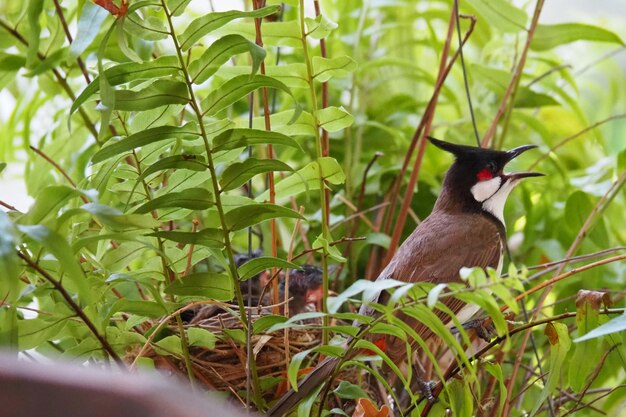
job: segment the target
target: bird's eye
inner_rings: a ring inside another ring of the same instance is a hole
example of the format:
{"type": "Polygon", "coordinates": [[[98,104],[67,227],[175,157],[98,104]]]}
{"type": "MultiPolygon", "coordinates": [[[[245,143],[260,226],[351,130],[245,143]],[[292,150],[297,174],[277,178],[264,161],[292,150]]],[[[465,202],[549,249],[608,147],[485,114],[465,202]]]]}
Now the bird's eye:
{"type": "Polygon", "coordinates": [[[483,181],[491,179],[495,176],[490,166],[487,167],[482,169],[477,173],[477,180],[479,181],[483,181]]]}

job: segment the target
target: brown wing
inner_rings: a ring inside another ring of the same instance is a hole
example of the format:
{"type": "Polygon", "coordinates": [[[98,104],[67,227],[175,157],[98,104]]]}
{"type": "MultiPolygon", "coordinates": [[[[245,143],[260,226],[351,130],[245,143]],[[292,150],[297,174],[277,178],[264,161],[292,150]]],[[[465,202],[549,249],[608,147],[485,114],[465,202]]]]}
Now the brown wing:
{"type": "MultiPolygon", "coordinates": [[[[459,271],[462,267],[488,267],[497,268],[501,259],[503,247],[501,233],[497,225],[489,219],[479,214],[458,214],[434,213],[419,225],[400,247],[389,264],[377,279],[392,278],[408,282],[432,282],[443,283],[460,282],[459,271]]],[[[393,360],[401,359],[406,354],[404,343],[394,338],[387,338],[387,352],[393,360]]],[[[424,341],[432,335],[428,328],[415,319],[403,314],[399,316],[414,328],[424,341]]],[[[454,314],[458,314],[466,304],[452,297],[441,300],[454,314]]],[[[437,309],[437,314],[442,321],[449,321],[448,315],[437,309]]]]}

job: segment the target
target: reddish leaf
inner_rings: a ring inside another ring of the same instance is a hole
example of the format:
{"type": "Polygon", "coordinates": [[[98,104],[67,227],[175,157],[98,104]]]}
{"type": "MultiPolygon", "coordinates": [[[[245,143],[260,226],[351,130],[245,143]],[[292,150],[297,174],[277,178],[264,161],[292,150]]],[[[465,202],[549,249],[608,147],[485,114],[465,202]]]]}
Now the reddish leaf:
{"type": "Polygon", "coordinates": [[[384,404],[379,410],[369,399],[365,398],[359,398],[357,402],[356,408],[352,416],[353,417],[389,417],[389,408],[384,404]]]}
{"type": "Polygon", "coordinates": [[[113,15],[118,17],[126,15],[128,7],[128,3],[124,0],[121,1],[121,5],[119,7],[111,0],[93,0],[96,5],[98,5],[108,11],[113,15]]]}

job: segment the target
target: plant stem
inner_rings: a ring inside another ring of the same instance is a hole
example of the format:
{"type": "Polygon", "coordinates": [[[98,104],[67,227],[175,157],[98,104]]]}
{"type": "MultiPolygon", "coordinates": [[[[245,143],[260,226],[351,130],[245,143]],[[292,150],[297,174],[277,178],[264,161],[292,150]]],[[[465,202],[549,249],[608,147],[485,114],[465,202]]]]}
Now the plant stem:
{"type": "MultiPolygon", "coordinates": [[[[303,52],[307,73],[307,80],[309,87],[313,113],[316,121],[315,136],[317,154],[318,162],[324,155],[322,138],[320,135],[320,128],[316,113],[318,108],[316,91],[314,82],[312,65],[309,53],[305,25],[305,15],[304,0],[299,0],[299,19],[303,52]]],[[[322,237],[330,242],[329,213],[325,189],[325,183],[322,170],[321,163],[318,163],[319,169],[320,195],[322,218],[322,237]]],[[[329,288],[328,260],[326,250],[324,247],[321,259],[323,275],[322,311],[327,313],[327,300],[329,288]]],[[[322,343],[327,345],[329,338],[329,319],[326,314],[323,318],[322,343]]]]}
{"type": "MultiPolygon", "coordinates": [[[[165,0],[160,0],[169,25],[170,33],[188,89],[190,97],[190,105],[197,119],[207,155],[207,163],[210,174],[215,200],[215,204],[219,217],[224,238],[225,250],[227,255],[229,270],[233,283],[233,288],[240,314],[240,318],[245,332],[252,332],[251,324],[246,315],[245,305],[242,292],[239,283],[239,278],[229,233],[229,228],[227,223],[223,206],[221,200],[221,191],[219,185],[211,148],[206,130],[203,121],[203,115],[192,86],[191,78],[186,65],[186,61],[183,55],[175,32],[171,15],[166,5],[165,0]]],[[[253,375],[255,399],[257,404],[261,404],[257,374],[255,368],[251,369],[253,375]]]]}
{"type": "Polygon", "coordinates": [[[106,353],[114,360],[121,369],[126,370],[125,364],[103,335],[101,335],[94,323],[89,318],[80,306],[74,301],[72,297],[62,285],[60,282],[53,277],[45,270],[30,258],[30,257],[18,250],[17,255],[30,267],[36,271],[45,279],[52,284],[54,288],[58,291],[70,307],[80,318],[85,324],[91,332],[97,339],[106,353]]]}

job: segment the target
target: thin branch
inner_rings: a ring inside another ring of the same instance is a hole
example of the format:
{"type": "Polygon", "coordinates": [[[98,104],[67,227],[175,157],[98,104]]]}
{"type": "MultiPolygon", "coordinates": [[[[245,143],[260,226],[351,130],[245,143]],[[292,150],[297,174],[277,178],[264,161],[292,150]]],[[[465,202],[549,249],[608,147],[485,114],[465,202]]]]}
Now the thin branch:
{"type": "Polygon", "coordinates": [[[612,116],[597,122],[566,138],[560,141],[551,147],[547,152],[543,154],[529,166],[529,170],[531,170],[535,167],[552,153],[569,142],[600,126],[608,122],[615,120],[626,118],[626,113],[615,115],[612,116]]]}
{"type": "MultiPolygon", "coordinates": [[[[426,146],[426,142],[425,138],[429,133],[440,91],[442,90],[443,84],[459,54],[460,49],[455,52],[447,66],[446,65],[448,58],[451,40],[454,29],[455,13],[451,12],[447,35],[441,57],[439,71],[436,84],[431,98],[428,104],[424,114],[415,132],[401,171],[394,185],[392,193],[392,204],[388,214],[388,224],[393,215],[395,207],[395,196],[399,190],[399,185],[403,177],[414,149],[418,142],[420,143],[417,156],[415,160],[409,181],[400,211],[396,220],[391,240],[384,264],[388,264],[392,258],[399,243],[406,219],[409,207],[413,196],[426,146]]],[[[475,24],[475,19],[470,19],[471,24],[466,33],[463,43],[465,43],[473,31],[475,24]]]]}
{"type": "Polygon", "coordinates": [[[508,106],[512,108],[514,96],[520,81],[522,72],[525,65],[526,58],[539,20],[544,1],[542,0],[537,0],[531,24],[527,36],[526,42],[512,78],[503,96],[496,114],[489,128],[482,141],[482,147],[489,147],[491,141],[495,134],[499,122],[501,118],[508,106]]]}
{"type": "MultiPolygon", "coordinates": [[[[524,298],[544,288],[552,286],[555,283],[576,274],[596,267],[626,259],[626,254],[624,254],[604,259],[576,268],[545,281],[526,291],[518,295],[515,299],[516,301],[520,301],[524,298]]],[[[501,311],[507,310],[508,306],[502,306],[501,311]]]]}
{"type": "Polygon", "coordinates": [[[18,209],[11,205],[1,200],[0,201],[0,205],[8,209],[8,210],[15,211],[19,211],[18,209]]]}
{"type": "Polygon", "coordinates": [[[121,369],[125,370],[126,367],[123,361],[108,342],[104,336],[100,334],[95,325],[89,318],[78,304],[74,301],[72,297],[62,285],[44,269],[20,251],[16,251],[17,255],[30,267],[50,283],[61,295],[70,307],[81,319],[92,333],[98,340],[102,347],[110,357],[114,359],[117,364],[121,369]]]}
{"type": "Polygon", "coordinates": [[[461,35],[460,21],[459,10],[459,0],[454,0],[454,11],[456,24],[457,34],[459,46],[459,53],[461,66],[463,74],[464,85],[469,108],[470,114],[471,119],[476,141],[478,146],[480,147],[480,137],[477,126],[472,102],[471,97],[467,73],[465,63],[463,52],[463,43],[461,35]]]}
{"type": "MultiPolygon", "coordinates": [[[[73,40],[61,6],[58,0],[54,0],[54,5],[58,16],[65,33],[68,41],[71,46],[73,40]]],[[[85,65],[81,57],[79,55],[76,59],[79,67],[88,85],[91,81],[85,65]]]]}

